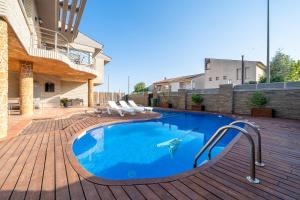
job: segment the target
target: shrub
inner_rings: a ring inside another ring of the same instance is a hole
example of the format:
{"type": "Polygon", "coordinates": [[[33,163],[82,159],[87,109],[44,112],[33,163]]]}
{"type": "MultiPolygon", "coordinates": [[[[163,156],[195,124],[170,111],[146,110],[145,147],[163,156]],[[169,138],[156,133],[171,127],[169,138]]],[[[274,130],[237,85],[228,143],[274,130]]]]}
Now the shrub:
{"type": "Polygon", "coordinates": [[[255,81],[249,81],[248,84],[257,84],[257,82],[255,81]]]}
{"type": "Polygon", "coordinates": [[[193,94],[191,98],[192,98],[192,101],[196,104],[201,104],[203,102],[203,98],[202,95],[198,94],[193,94]]]}
{"type": "Polygon", "coordinates": [[[262,107],[266,105],[267,103],[267,99],[263,93],[261,92],[255,92],[250,99],[250,105],[253,107],[262,107]]]}
{"type": "Polygon", "coordinates": [[[267,81],[267,80],[266,76],[261,76],[259,79],[259,83],[266,83],[267,81]]]}

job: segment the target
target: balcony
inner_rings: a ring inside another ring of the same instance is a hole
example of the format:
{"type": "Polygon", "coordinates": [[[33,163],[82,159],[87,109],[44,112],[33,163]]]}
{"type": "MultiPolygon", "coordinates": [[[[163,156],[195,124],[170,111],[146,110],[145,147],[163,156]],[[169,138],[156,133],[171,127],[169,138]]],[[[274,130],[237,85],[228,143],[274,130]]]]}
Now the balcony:
{"type": "Polygon", "coordinates": [[[89,73],[96,74],[96,70],[94,64],[94,59],[91,52],[89,52],[73,47],[66,37],[59,32],[44,28],[40,27],[34,27],[34,32],[31,36],[29,52],[32,56],[44,57],[45,58],[54,59],[62,61],[68,64],[73,68],[77,70],[84,71],[89,73]]]}

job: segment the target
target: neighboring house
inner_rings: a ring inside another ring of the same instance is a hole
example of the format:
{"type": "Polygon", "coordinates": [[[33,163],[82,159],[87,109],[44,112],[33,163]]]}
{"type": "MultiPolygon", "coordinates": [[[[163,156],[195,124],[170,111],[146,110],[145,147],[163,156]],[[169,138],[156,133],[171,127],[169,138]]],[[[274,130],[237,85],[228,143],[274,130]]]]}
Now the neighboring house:
{"type": "Polygon", "coordinates": [[[204,81],[204,74],[194,74],[196,75],[180,76],[182,77],[171,78],[169,79],[165,78],[164,80],[157,82],[154,83],[154,89],[158,92],[168,92],[166,91],[176,92],[180,89],[202,89],[203,87],[202,88],[204,81]]]}
{"type": "Polygon", "coordinates": [[[32,114],[34,107],[59,107],[61,98],[79,99],[82,106],[93,106],[93,87],[103,83],[104,67],[111,59],[103,53],[103,45],[83,34],[78,31],[78,27],[87,1],[85,0],[0,0],[0,98],[0,137],[6,132],[7,126],[7,114],[8,100],[11,98],[17,98],[20,102],[20,108],[21,114],[32,114]]]}
{"type": "MultiPolygon", "coordinates": [[[[221,59],[205,58],[205,77],[204,88],[218,88],[220,84],[231,84],[235,85],[242,84],[242,60],[237,60],[221,59]]],[[[259,81],[260,77],[265,75],[266,66],[262,62],[258,61],[244,61],[244,83],[248,83],[251,81],[259,81]]]]}

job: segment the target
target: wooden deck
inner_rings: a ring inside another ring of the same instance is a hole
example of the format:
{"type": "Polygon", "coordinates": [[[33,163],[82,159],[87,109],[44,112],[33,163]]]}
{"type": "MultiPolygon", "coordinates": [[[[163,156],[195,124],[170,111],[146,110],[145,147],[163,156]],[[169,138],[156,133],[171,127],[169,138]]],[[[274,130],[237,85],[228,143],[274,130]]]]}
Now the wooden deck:
{"type": "Polygon", "coordinates": [[[33,123],[19,136],[0,142],[0,199],[93,199],[119,199],[123,200],[130,199],[160,199],[164,200],[169,199],[268,199],[300,199],[300,121],[277,119],[265,119],[259,118],[251,119],[262,127],[263,160],[267,166],[263,168],[257,168],[257,177],[261,180],[261,184],[254,185],[247,182],[245,178],[248,174],[249,163],[247,142],[245,138],[241,137],[238,142],[234,144],[227,154],[209,167],[199,171],[199,170],[184,178],[180,178],[176,180],[152,184],[120,185],[111,186],[92,183],[81,176],[72,167],[67,157],[65,148],[72,135],[85,128],[96,124],[119,120],[119,117],[108,117],[100,118],[84,115],[58,120],[47,120],[33,123]]]}

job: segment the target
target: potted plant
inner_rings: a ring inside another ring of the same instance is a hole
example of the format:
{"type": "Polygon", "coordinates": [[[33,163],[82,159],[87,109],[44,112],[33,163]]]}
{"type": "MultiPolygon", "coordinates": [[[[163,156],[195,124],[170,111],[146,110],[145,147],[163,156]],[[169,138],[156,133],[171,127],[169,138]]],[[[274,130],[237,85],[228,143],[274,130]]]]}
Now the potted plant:
{"type": "Polygon", "coordinates": [[[204,101],[202,100],[204,100],[202,95],[200,94],[192,94],[192,97],[191,98],[193,103],[192,106],[192,110],[204,111],[205,110],[205,106],[200,104],[204,101]]]}
{"type": "Polygon", "coordinates": [[[251,113],[252,116],[255,117],[273,117],[273,109],[271,108],[266,108],[265,105],[266,105],[268,101],[264,94],[261,92],[255,92],[250,99],[251,113]]]}
{"type": "Polygon", "coordinates": [[[71,101],[69,99],[65,98],[64,98],[60,100],[61,104],[66,108],[70,106],[71,101]]]}

